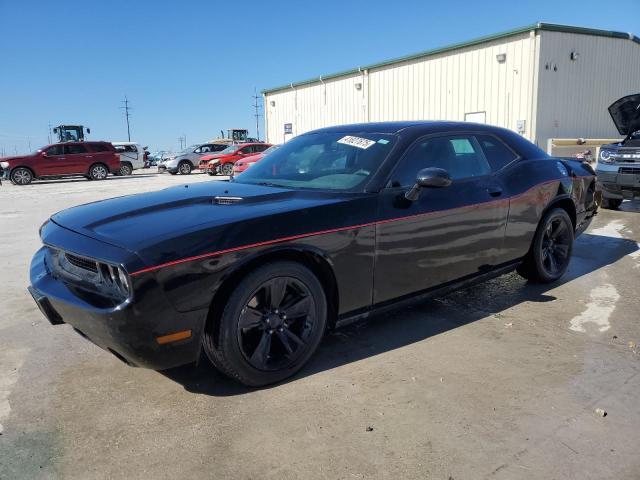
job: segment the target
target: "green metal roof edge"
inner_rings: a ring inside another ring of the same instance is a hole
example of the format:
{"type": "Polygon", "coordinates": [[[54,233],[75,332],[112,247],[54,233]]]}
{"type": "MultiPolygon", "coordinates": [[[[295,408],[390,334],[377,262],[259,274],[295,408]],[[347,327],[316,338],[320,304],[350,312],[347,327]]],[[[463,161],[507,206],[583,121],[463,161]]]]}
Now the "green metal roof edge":
{"type": "Polygon", "coordinates": [[[628,39],[640,45],[640,38],[630,33],[566,25],[538,22],[538,23],[502,32],[481,37],[471,40],[424,51],[413,54],[338,72],[308,79],[272,88],[264,89],[260,92],[264,95],[296,87],[303,86],[354,74],[367,70],[396,64],[464,48],[528,32],[541,30],[581,34],[614,38],[628,39]]]}

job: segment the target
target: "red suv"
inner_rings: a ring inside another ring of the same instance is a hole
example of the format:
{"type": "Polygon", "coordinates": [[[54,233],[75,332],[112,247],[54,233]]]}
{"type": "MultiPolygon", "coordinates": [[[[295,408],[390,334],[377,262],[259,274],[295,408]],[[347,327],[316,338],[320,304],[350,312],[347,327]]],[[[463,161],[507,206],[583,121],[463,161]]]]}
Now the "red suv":
{"type": "Polygon", "coordinates": [[[1,164],[11,182],[17,185],[28,185],[35,179],[43,179],[56,177],[83,176],[91,180],[104,180],[109,173],[116,174],[120,171],[120,158],[112,144],[108,142],[94,142],[73,142],[48,145],[27,156],[9,157],[0,159],[1,164]]]}
{"type": "Polygon", "coordinates": [[[210,175],[215,175],[218,173],[229,176],[233,174],[233,166],[236,161],[251,155],[254,155],[262,152],[269,148],[272,144],[260,143],[245,143],[237,145],[231,145],[220,152],[213,154],[202,156],[199,165],[200,172],[206,172],[210,175]]]}

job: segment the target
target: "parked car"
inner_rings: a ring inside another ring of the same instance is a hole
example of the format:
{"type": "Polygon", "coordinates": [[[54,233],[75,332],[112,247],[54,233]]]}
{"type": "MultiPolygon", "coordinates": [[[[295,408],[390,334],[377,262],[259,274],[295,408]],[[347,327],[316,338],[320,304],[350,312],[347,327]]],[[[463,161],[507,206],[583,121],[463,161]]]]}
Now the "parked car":
{"type": "Polygon", "coordinates": [[[146,152],[140,144],[133,142],[111,142],[120,156],[120,165],[121,163],[119,174],[124,176],[132,174],[133,170],[145,168],[145,156],[146,152]]]}
{"type": "Polygon", "coordinates": [[[231,145],[217,154],[206,155],[201,158],[199,165],[200,170],[211,175],[221,174],[229,176],[233,174],[233,167],[235,162],[248,156],[263,152],[271,146],[271,144],[263,143],[242,143],[244,144],[231,145]]]}
{"type": "Polygon", "coordinates": [[[167,151],[158,151],[151,153],[148,157],[147,164],[147,168],[152,166],[156,166],[163,161],[171,157],[176,155],[171,152],[167,151]]]}
{"type": "Polygon", "coordinates": [[[227,144],[211,143],[199,144],[188,147],[174,156],[170,157],[158,164],[158,172],[164,172],[166,171],[172,174],[190,174],[196,168],[202,156],[215,152],[219,152],[227,148],[227,144]]]}
{"type": "Polygon", "coordinates": [[[17,185],[28,185],[35,179],[46,179],[75,176],[84,176],[88,179],[95,180],[105,180],[110,173],[115,175],[120,172],[120,158],[112,144],[108,142],[84,141],[86,142],[68,142],[48,145],[29,155],[4,158],[0,160],[11,182],[17,185]]]}
{"type": "Polygon", "coordinates": [[[233,175],[236,175],[245,171],[245,170],[261,160],[267,155],[275,150],[281,146],[279,145],[273,145],[260,153],[256,154],[245,157],[243,159],[236,161],[233,167],[233,175]]]}
{"type": "Polygon", "coordinates": [[[623,140],[614,144],[603,145],[600,150],[596,167],[597,174],[603,197],[602,204],[603,208],[618,209],[625,198],[630,199],[640,196],[640,94],[634,94],[622,98],[613,103],[608,110],[619,133],[625,136],[623,140]]]}
{"type": "Polygon", "coordinates": [[[392,303],[439,294],[515,270],[528,280],[546,283],[558,280],[569,266],[574,238],[587,228],[597,209],[594,169],[579,161],[554,159],[513,131],[495,127],[461,122],[392,122],[331,127],[299,135],[230,182],[205,182],[96,202],[57,213],[40,229],[44,246],[32,257],[30,293],[52,324],[69,323],[84,336],[128,363],[160,370],[196,361],[203,350],[218,369],[244,384],[258,386],[281,381],[301,369],[316,350],[327,328],[387,307],[392,303]]]}

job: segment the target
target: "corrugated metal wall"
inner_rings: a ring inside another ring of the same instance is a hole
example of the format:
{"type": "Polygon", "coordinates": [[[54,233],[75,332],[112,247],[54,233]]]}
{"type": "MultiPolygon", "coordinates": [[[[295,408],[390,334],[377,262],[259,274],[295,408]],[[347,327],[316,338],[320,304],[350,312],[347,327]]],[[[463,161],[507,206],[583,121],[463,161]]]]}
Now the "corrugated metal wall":
{"type": "Polygon", "coordinates": [[[270,93],[265,96],[267,138],[269,142],[283,142],[284,123],[292,123],[294,135],[324,126],[371,121],[404,120],[465,120],[465,113],[486,112],[486,122],[516,130],[517,120],[525,120],[525,135],[531,138],[535,55],[535,34],[524,33],[471,47],[378,68],[340,78],[270,93]],[[506,61],[500,64],[496,58],[497,54],[506,54],[506,61]]]}
{"type": "Polygon", "coordinates": [[[620,138],[607,111],[608,106],[622,96],[640,92],[640,45],[629,40],[558,32],[541,31],[537,111],[536,134],[538,144],[544,149],[548,138],[588,137],[595,138],[620,138]],[[578,56],[576,60],[570,60],[571,52],[577,52],[578,56]]]}

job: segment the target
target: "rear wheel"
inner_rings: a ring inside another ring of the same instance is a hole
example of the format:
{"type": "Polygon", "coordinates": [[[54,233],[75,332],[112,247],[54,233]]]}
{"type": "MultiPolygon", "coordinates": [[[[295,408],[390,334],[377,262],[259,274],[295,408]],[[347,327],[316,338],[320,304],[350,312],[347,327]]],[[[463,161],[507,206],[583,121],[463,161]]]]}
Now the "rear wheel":
{"type": "Polygon", "coordinates": [[[540,223],[529,252],[517,270],[520,275],[529,280],[544,283],[548,283],[558,280],[567,270],[571,256],[574,237],[574,233],[572,221],[566,211],[559,207],[550,211],[545,215],[540,223]]]}
{"type": "Polygon", "coordinates": [[[233,164],[231,163],[226,163],[221,166],[221,171],[222,175],[229,176],[231,176],[233,173],[233,164]]]}
{"type": "Polygon", "coordinates": [[[621,205],[623,200],[621,199],[616,199],[608,198],[604,197],[602,201],[602,207],[606,209],[610,209],[617,210],[621,205]]]}
{"type": "Polygon", "coordinates": [[[183,175],[187,175],[191,173],[192,169],[192,167],[190,163],[186,161],[183,162],[178,165],[178,169],[179,173],[183,175]]]}
{"type": "Polygon", "coordinates": [[[30,184],[33,180],[33,175],[31,171],[27,168],[19,167],[12,170],[10,174],[10,181],[16,185],[26,185],[30,184]]]}
{"type": "Polygon", "coordinates": [[[106,166],[102,164],[95,164],[90,167],[89,175],[92,180],[103,180],[107,178],[109,172],[106,166]]]}
{"type": "Polygon", "coordinates": [[[127,163],[123,163],[125,164],[121,164],[120,168],[119,173],[121,176],[126,176],[131,175],[133,170],[131,165],[127,163]]]}
{"type": "Polygon", "coordinates": [[[232,292],[223,311],[219,322],[211,322],[205,331],[204,348],[209,358],[220,371],[248,386],[261,386],[280,381],[294,374],[303,367],[318,347],[326,328],[327,304],[323,288],[317,277],[304,266],[293,262],[274,262],[263,266],[246,276],[232,292]]]}

